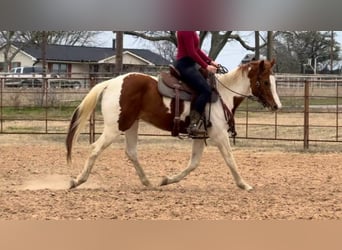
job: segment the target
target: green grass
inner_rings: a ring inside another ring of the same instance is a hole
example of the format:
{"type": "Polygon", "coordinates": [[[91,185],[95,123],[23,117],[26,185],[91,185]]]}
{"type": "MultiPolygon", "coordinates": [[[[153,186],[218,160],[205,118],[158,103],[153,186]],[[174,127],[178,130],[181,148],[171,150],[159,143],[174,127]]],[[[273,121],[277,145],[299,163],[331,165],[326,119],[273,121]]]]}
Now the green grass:
{"type": "MultiPolygon", "coordinates": [[[[3,119],[44,119],[48,116],[48,119],[70,119],[73,112],[79,103],[80,102],[76,101],[64,106],[46,107],[2,107],[1,111],[3,119]]],[[[291,111],[291,110],[295,111],[299,109],[303,109],[304,105],[304,97],[281,97],[281,101],[284,109],[291,111]]],[[[342,98],[330,97],[312,97],[308,100],[310,105],[336,105],[337,101],[342,104],[342,98]]],[[[244,111],[248,109],[250,111],[260,111],[265,108],[258,102],[252,101],[246,99],[239,105],[238,111],[244,111]]],[[[98,104],[96,114],[99,115],[99,106],[98,104]]]]}
{"type": "Polygon", "coordinates": [[[73,112],[76,107],[69,106],[67,107],[50,107],[46,108],[42,107],[22,107],[18,108],[14,107],[3,107],[2,110],[2,115],[3,119],[39,119],[44,118],[47,116],[46,115],[51,119],[66,118],[70,118],[73,112]]]}
{"type": "MultiPolygon", "coordinates": [[[[304,98],[302,97],[281,97],[280,99],[283,107],[289,110],[293,109],[304,108],[304,98]]],[[[309,105],[337,105],[337,102],[342,105],[342,96],[341,98],[331,97],[310,97],[309,100],[309,105]]],[[[265,108],[259,103],[258,102],[245,99],[240,105],[238,109],[241,110],[247,110],[247,106],[249,111],[257,110],[261,110],[265,108]]]]}
{"type": "Polygon", "coordinates": [[[29,126],[23,127],[18,127],[10,126],[6,128],[7,133],[8,132],[15,133],[15,132],[20,133],[35,133],[44,132],[44,128],[39,126],[27,127],[29,126]]]}
{"type": "Polygon", "coordinates": [[[342,98],[330,97],[332,98],[322,97],[313,97],[312,99],[311,97],[309,101],[310,105],[336,105],[338,100],[339,105],[340,104],[342,104],[342,98]]]}

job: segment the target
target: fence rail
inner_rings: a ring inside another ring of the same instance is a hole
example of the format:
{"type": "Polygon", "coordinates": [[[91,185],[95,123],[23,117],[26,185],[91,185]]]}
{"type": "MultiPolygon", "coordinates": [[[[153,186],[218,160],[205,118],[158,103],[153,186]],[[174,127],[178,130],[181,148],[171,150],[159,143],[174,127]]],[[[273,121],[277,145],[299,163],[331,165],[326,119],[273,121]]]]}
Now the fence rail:
{"type": "Polygon", "coordinates": [[[270,114],[248,101],[244,107],[240,107],[236,117],[240,133],[237,139],[256,139],[286,141],[303,141],[303,148],[308,148],[311,142],[341,142],[341,123],[340,110],[342,102],[341,95],[342,78],[338,76],[329,76],[325,78],[320,78],[309,76],[302,77],[294,76],[277,76],[277,86],[281,101],[283,106],[282,110],[274,114],[270,114]]]}
{"type": "MultiPolygon", "coordinates": [[[[263,109],[260,105],[249,100],[243,102],[236,113],[236,127],[238,134],[235,140],[270,140],[303,142],[303,147],[308,148],[311,142],[341,142],[342,120],[340,113],[342,102],[342,78],[338,76],[305,76],[277,75],[277,88],[283,107],[279,112],[272,113],[263,109]]],[[[74,88],[66,84],[63,88],[59,85],[51,86],[48,79],[42,79],[44,84],[40,87],[24,87],[10,88],[5,85],[5,78],[0,78],[0,134],[66,134],[70,117],[74,109],[88,92],[90,87],[107,78],[91,77],[78,78],[79,82],[88,83],[74,88]]],[[[91,118],[87,130],[82,133],[89,136],[89,141],[93,142],[98,132],[102,131],[102,117],[100,112],[95,112],[91,118]]],[[[169,136],[169,134],[143,125],[140,134],[150,136],[169,136]]]]}

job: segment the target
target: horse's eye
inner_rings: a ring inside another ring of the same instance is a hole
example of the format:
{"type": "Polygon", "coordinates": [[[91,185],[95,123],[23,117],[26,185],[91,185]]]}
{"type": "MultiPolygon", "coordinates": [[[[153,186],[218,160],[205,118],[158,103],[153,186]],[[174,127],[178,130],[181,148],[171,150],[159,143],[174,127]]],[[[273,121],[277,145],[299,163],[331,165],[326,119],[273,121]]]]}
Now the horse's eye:
{"type": "Polygon", "coordinates": [[[269,86],[270,85],[269,81],[264,81],[265,86],[269,86]]]}

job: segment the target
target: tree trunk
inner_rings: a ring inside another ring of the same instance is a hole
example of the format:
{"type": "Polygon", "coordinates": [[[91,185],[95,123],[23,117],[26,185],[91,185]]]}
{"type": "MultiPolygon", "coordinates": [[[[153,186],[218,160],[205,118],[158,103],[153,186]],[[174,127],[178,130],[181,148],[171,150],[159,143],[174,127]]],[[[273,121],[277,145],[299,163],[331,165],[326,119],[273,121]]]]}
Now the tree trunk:
{"type": "Polygon", "coordinates": [[[267,34],[267,60],[271,60],[273,55],[272,56],[273,46],[273,33],[272,31],[268,31],[267,34]]]}
{"type": "Polygon", "coordinates": [[[115,69],[114,73],[117,75],[118,75],[122,72],[123,66],[123,31],[116,31],[116,40],[115,57],[115,69]]]}
{"type": "Polygon", "coordinates": [[[255,31],[255,56],[254,56],[256,60],[259,60],[260,58],[260,42],[259,35],[259,31],[255,31]]]}

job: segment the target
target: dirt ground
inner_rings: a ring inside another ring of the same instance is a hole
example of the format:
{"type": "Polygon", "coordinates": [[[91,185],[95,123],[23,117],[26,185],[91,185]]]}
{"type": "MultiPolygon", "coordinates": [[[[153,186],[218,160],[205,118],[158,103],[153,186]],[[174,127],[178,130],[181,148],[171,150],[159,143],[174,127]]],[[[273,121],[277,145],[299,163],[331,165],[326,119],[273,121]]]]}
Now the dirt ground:
{"type": "Polygon", "coordinates": [[[62,140],[58,139],[45,140],[13,135],[0,135],[0,220],[58,220],[81,219],[158,220],[256,220],[279,219],[285,220],[302,219],[342,219],[342,154],[338,152],[309,153],[273,148],[232,147],[240,172],[246,181],[255,188],[252,192],[246,192],[236,187],[229,171],[217,149],[211,145],[205,149],[200,166],[180,183],[157,187],[163,176],[176,174],[186,166],[191,151],[191,142],[172,139],[141,138],[139,142],[139,158],[155,188],[145,188],[140,182],[133,167],[128,161],[124,153],[123,143],[115,143],[100,156],[87,183],[73,190],[67,190],[70,177],[78,175],[91,148],[85,141],[76,145],[73,156],[73,166],[67,166],[65,158],[65,148],[62,140]]]}

